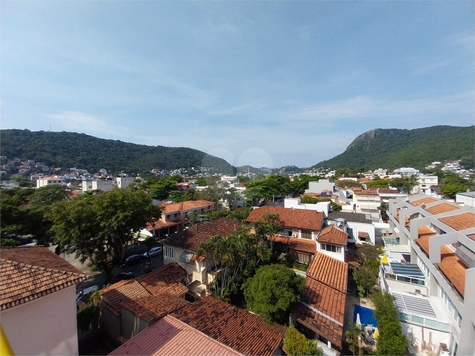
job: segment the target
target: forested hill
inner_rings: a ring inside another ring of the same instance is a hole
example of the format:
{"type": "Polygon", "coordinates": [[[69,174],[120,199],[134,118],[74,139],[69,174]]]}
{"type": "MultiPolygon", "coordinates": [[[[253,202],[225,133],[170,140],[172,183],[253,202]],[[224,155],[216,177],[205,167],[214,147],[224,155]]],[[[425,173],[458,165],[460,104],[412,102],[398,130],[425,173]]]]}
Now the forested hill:
{"type": "Polygon", "coordinates": [[[102,168],[115,173],[122,171],[129,173],[136,173],[148,171],[154,168],[164,169],[213,167],[216,171],[232,173],[233,167],[223,159],[208,155],[201,151],[189,148],[139,145],[115,140],[100,139],[89,135],[69,132],[53,132],[10,129],[0,131],[0,143],[1,155],[11,159],[16,157],[23,160],[30,159],[49,165],[64,168],[76,167],[95,172],[102,168]]]}
{"type": "Polygon", "coordinates": [[[317,164],[311,168],[321,167],[333,169],[342,168],[357,168],[364,167],[368,169],[410,167],[421,169],[435,161],[454,160],[461,159],[468,169],[474,165],[475,134],[474,127],[435,126],[431,127],[410,130],[396,129],[377,129],[366,132],[358,136],[347,148],[343,153],[330,159],[317,164]]]}

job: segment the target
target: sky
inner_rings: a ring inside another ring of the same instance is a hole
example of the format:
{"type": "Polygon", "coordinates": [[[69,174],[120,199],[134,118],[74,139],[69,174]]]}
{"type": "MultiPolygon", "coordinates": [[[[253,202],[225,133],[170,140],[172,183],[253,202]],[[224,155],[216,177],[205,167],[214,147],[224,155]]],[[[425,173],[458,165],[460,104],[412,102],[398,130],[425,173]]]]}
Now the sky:
{"type": "Polygon", "coordinates": [[[437,125],[469,126],[474,124],[474,1],[468,1],[182,1],[15,1],[1,0],[0,5],[0,109],[2,129],[19,129],[81,132],[97,137],[154,146],[189,147],[223,158],[233,165],[277,168],[287,165],[308,167],[340,154],[360,134],[376,128],[412,129],[437,125]]]}

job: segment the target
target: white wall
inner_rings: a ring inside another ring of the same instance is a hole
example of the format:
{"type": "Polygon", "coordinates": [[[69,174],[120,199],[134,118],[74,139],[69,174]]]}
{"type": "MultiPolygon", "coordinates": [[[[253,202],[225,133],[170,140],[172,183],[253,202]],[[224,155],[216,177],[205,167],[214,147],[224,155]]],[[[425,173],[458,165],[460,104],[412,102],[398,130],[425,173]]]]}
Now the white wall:
{"type": "Polygon", "coordinates": [[[76,313],[75,290],[75,285],[39,298],[13,308],[1,312],[1,323],[15,355],[78,355],[78,347],[76,313]]]}
{"type": "Polygon", "coordinates": [[[331,203],[330,201],[320,202],[316,204],[301,204],[301,199],[299,198],[288,198],[284,199],[284,208],[289,208],[307,210],[313,210],[319,212],[323,212],[327,218],[330,209],[331,203]]]}

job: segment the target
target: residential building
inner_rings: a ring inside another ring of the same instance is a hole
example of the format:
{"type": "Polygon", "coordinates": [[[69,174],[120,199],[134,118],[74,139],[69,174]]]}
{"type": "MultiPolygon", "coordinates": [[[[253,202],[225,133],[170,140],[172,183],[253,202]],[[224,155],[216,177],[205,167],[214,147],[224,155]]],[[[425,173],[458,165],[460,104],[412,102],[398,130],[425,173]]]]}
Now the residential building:
{"type": "Polygon", "coordinates": [[[78,345],[76,311],[76,284],[82,282],[86,276],[80,271],[47,248],[34,246],[35,247],[2,248],[0,262],[0,305],[2,326],[13,351],[16,355],[78,355],[78,345]]]}
{"type": "Polygon", "coordinates": [[[38,178],[36,181],[36,187],[38,188],[51,185],[64,185],[64,183],[62,179],[53,177],[44,177],[42,178],[38,178]]]}
{"type": "Polygon", "coordinates": [[[182,231],[185,227],[185,225],[188,221],[188,214],[195,213],[201,215],[209,211],[213,211],[215,208],[214,203],[206,200],[199,200],[195,201],[187,201],[178,203],[170,202],[164,202],[159,205],[162,207],[162,213],[160,219],[154,219],[152,223],[147,224],[146,229],[152,233],[154,237],[161,238],[165,238],[170,235],[182,231]]]}
{"type": "Polygon", "coordinates": [[[319,252],[316,252],[315,256],[306,273],[306,286],[302,296],[301,301],[294,309],[291,314],[291,321],[302,331],[308,336],[318,339],[327,344],[328,347],[341,350],[343,343],[345,316],[348,270],[348,264],[319,252]]]}
{"type": "Polygon", "coordinates": [[[109,354],[109,356],[133,356],[140,355],[159,356],[182,355],[205,356],[213,355],[234,356],[240,356],[241,354],[227,346],[217,341],[170,315],[166,315],[161,319],[152,324],[109,354]]]}
{"type": "Polygon", "coordinates": [[[100,291],[102,312],[101,319],[101,326],[108,336],[118,345],[132,338],[152,324],[172,312],[187,305],[186,296],[188,289],[183,283],[187,275],[186,271],[177,264],[167,264],[142,277],[132,280],[124,280],[116,283],[100,291]]]}
{"type": "Polygon", "coordinates": [[[95,179],[93,180],[89,180],[83,179],[82,182],[82,191],[83,193],[89,191],[95,190],[110,191],[114,188],[114,182],[111,180],[99,180],[95,179]]]}
{"type": "Polygon", "coordinates": [[[471,191],[473,192],[469,192],[457,193],[456,196],[456,202],[463,205],[463,206],[468,207],[475,208],[475,191],[471,191]]]}
{"type": "Polygon", "coordinates": [[[246,220],[247,223],[252,223],[261,219],[267,214],[278,214],[282,228],[280,232],[271,238],[274,242],[274,249],[283,252],[288,252],[293,251],[296,255],[299,262],[309,264],[316,250],[317,235],[321,232],[325,216],[324,213],[312,210],[294,209],[279,207],[273,207],[265,206],[253,210],[246,220]]]}
{"type": "Polygon", "coordinates": [[[345,262],[346,248],[348,241],[348,234],[341,229],[334,226],[329,226],[324,228],[318,236],[316,247],[317,252],[320,252],[338,260],[345,262]]]}
{"type": "Polygon", "coordinates": [[[419,175],[420,172],[418,170],[411,167],[403,167],[393,171],[393,173],[394,175],[407,176],[419,175]]]}
{"type": "Polygon", "coordinates": [[[419,193],[424,193],[428,195],[429,195],[431,191],[431,187],[437,187],[438,185],[438,176],[434,175],[425,175],[421,174],[417,176],[417,186],[414,187],[412,193],[416,194],[419,193]]]}
{"type": "Polygon", "coordinates": [[[403,192],[399,192],[399,190],[395,188],[377,188],[379,195],[382,202],[389,202],[390,199],[393,199],[404,198],[408,196],[408,194],[403,192]]]}
{"type": "Polygon", "coordinates": [[[323,212],[325,214],[325,218],[327,216],[331,210],[331,202],[329,201],[325,201],[319,202],[315,204],[302,204],[300,198],[288,198],[284,199],[284,208],[297,209],[310,210],[314,210],[319,212],[323,212]]]}
{"type": "Polygon", "coordinates": [[[120,189],[127,188],[130,184],[134,182],[135,178],[133,177],[118,177],[116,178],[115,178],[117,186],[120,189]]]}
{"type": "Polygon", "coordinates": [[[264,319],[258,315],[232,305],[209,296],[178,310],[171,315],[202,333],[244,355],[252,355],[269,356],[282,354],[282,340],[285,333],[285,327],[278,324],[272,324],[266,323],[264,319]]]}
{"type": "Polygon", "coordinates": [[[378,222],[381,220],[379,208],[381,205],[381,199],[377,189],[361,190],[353,189],[353,200],[352,204],[354,208],[354,212],[359,213],[366,214],[370,215],[373,221],[378,222]]]}
{"type": "Polygon", "coordinates": [[[349,238],[347,242],[360,244],[364,243],[375,244],[375,227],[367,214],[355,213],[346,213],[333,211],[328,215],[327,222],[328,226],[335,226],[348,234],[349,238]]]}
{"type": "Polygon", "coordinates": [[[445,349],[452,355],[473,355],[475,347],[475,210],[470,207],[462,207],[458,204],[420,194],[406,198],[390,201],[389,209],[390,225],[394,233],[391,245],[404,247],[408,250],[403,257],[387,248],[387,263],[381,269],[381,287],[390,291],[396,298],[396,304],[399,310],[403,329],[410,341],[411,350],[432,350],[445,349]]]}
{"type": "Polygon", "coordinates": [[[228,236],[238,228],[240,224],[233,220],[225,218],[220,218],[215,220],[194,225],[189,228],[170,236],[162,241],[164,252],[164,264],[177,263],[187,271],[186,284],[192,292],[196,293],[197,297],[203,297],[207,295],[207,285],[213,281],[215,274],[211,270],[214,266],[211,261],[206,261],[205,256],[197,257],[197,253],[201,243],[207,241],[212,237],[218,235],[222,237],[228,236]]]}
{"type": "Polygon", "coordinates": [[[320,193],[325,190],[329,190],[329,191],[333,192],[335,187],[335,183],[327,179],[322,179],[313,182],[309,182],[309,188],[305,190],[304,194],[309,193],[320,193]]]}

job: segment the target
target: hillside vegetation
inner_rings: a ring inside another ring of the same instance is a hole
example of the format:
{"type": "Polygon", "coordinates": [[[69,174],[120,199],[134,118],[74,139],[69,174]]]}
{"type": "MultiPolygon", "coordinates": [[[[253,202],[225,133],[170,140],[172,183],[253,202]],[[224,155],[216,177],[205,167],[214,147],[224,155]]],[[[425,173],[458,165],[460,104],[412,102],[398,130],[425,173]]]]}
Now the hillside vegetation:
{"type": "Polygon", "coordinates": [[[170,170],[171,169],[194,167],[198,170],[202,167],[212,167],[218,171],[232,173],[233,167],[224,160],[194,149],[182,147],[176,148],[172,147],[139,145],[116,140],[100,139],[89,135],[69,132],[53,132],[10,129],[12,130],[0,130],[1,146],[1,154],[11,159],[16,157],[23,160],[31,159],[44,164],[64,168],[74,167],[87,169],[91,172],[96,172],[102,168],[115,173],[121,171],[128,173],[136,173],[148,171],[154,168],[170,170]]]}
{"type": "Polygon", "coordinates": [[[410,130],[396,129],[377,129],[366,132],[358,136],[347,148],[342,154],[321,162],[311,168],[316,168],[320,167],[334,169],[343,167],[354,168],[365,167],[369,169],[387,168],[392,169],[408,166],[421,169],[435,161],[455,160],[462,159],[467,169],[474,166],[474,149],[475,145],[474,127],[434,126],[430,127],[410,130]]]}

